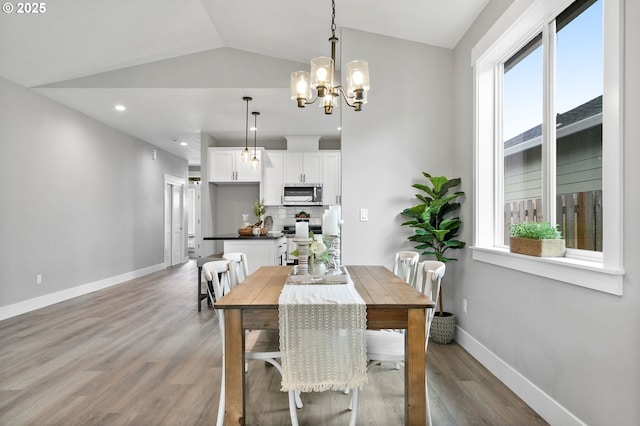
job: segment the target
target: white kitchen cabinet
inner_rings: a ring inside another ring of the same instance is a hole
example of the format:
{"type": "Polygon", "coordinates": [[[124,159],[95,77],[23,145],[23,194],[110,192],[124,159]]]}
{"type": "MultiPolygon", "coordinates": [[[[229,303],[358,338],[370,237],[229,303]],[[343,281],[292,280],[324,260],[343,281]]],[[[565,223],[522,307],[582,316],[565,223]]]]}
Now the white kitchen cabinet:
{"type": "Polygon", "coordinates": [[[323,200],[323,205],[328,205],[341,204],[341,155],[340,151],[322,151],[322,166],[323,200]]]}
{"type": "Polygon", "coordinates": [[[258,239],[260,238],[250,239],[224,240],[224,253],[245,253],[247,257],[247,261],[250,274],[254,272],[261,266],[273,266],[280,265],[282,256],[286,246],[286,238],[282,237],[279,239],[258,239]]]}
{"type": "MultiPolygon", "coordinates": [[[[208,167],[209,182],[260,182],[262,174],[261,166],[256,170],[252,170],[250,164],[242,161],[241,154],[241,148],[225,149],[227,148],[209,148],[208,152],[209,156],[208,167]]],[[[261,150],[257,150],[256,157],[261,160],[261,150]]]]}
{"type": "Polygon", "coordinates": [[[284,181],[284,154],[280,151],[265,151],[263,158],[263,177],[261,185],[261,196],[265,201],[265,205],[282,205],[282,189],[284,181]]]}
{"type": "Polygon", "coordinates": [[[322,155],[321,151],[300,152],[293,152],[289,151],[284,154],[284,183],[322,183],[322,155]]]}

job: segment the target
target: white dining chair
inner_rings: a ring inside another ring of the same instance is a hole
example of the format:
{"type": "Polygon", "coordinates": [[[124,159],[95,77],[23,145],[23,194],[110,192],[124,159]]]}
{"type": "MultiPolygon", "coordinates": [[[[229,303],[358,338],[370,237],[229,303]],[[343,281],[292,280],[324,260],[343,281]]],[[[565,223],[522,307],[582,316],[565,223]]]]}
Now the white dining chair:
{"type": "MultiPolygon", "coordinates": [[[[215,273],[219,283],[222,287],[224,295],[235,285],[236,281],[234,271],[229,260],[223,259],[208,262],[202,265],[202,271],[210,292],[212,292],[212,283],[211,278],[215,273]]],[[[218,300],[214,298],[213,301],[218,300]]]]}
{"type": "Polygon", "coordinates": [[[395,253],[393,265],[393,273],[404,280],[404,281],[413,286],[415,282],[417,267],[419,260],[419,253],[415,251],[400,251],[395,253]]]}
{"type": "Polygon", "coordinates": [[[235,278],[236,282],[233,285],[241,283],[248,277],[249,273],[247,258],[245,253],[234,252],[236,253],[224,253],[222,258],[231,261],[231,266],[234,271],[235,278]]]}
{"type": "MultiPolygon", "coordinates": [[[[272,365],[282,374],[282,368],[277,359],[281,357],[279,345],[279,334],[277,330],[251,330],[246,333],[245,338],[245,362],[251,360],[262,360],[272,365]]],[[[221,426],[224,424],[225,407],[226,400],[225,383],[225,331],[224,312],[219,309],[213,309],[218,319],[221,337],[222,359],[222,372],[219,403],[216,425],[221,426]]],[[[213,303],[223,297],[225,293],[224,288],[219,281],[217,273],[207,268],[208,263],[202,266],[207,281],[211,283],[211,287],[207,286],[208,296],[212,304],[213,303]]],[[[302,403],[298,392],[291,391],[289,394],[289,399],[295,406],[302,407],[302,403]]],[[[294,409],[289,411],[293,417],[296,414],[294,409]]],[[[294,423],[297,424],[297,416],[294,423]]]]}
{"type": "MultiPolygon", "coordinates": [[[[405,334],[399,332],[387,330],[367,330],[366,334],[367,342],[368,371],[374,366],[386,362],[393,362],[396,366],[403,363],[405,359],[405,334]]],[[[423,261],[418,264],[415,286],[420,291],[427,296],[437,305],[437,301],[441,282],[441,280],[445,273],[445,263],[438,261],[423,261]]],[[[435,312],[435,308],[428,310],[426,317],[426,329],[425,354],[429,340],[429,335],[431,323],[435,312]]],[[[431,425],[431,416],[429,405],[428,391],[427,389],[426,403],[428,410],[428,424],[431,425]]],[[[427,378],[425,374],[425,388],[427,378]]]]}

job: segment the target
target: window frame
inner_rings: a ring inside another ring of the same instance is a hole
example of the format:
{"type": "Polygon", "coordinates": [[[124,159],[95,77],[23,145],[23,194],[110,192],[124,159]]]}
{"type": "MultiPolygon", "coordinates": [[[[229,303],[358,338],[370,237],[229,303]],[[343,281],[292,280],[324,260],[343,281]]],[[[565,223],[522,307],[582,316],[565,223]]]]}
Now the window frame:
{"type": "MultiPolygon", "coordinates": [[[[555,18],[571,4],[573,0],[554,1],[550,0],[516,0],[472,50],[471,60],[474,76],[474,242],[471,247],[473,259],[547,278],[616,295],[623,294],[623,136],[623,0],[603,0],[603,74],[603,137],[602,170],[603,204],[606,209],[603,227],[603,252],[588,253],[584,250],[568,250],[565,258],[541,258],[510,253],[508,248],[501,244],[504,229],[502,224],[503,150],[501,130],[502,64],[541,31],[543,42],[544,87],[548,88],[549,79],[555,79],[552,63],[555,53],[555,18]]],[[[549,124],[553,122],[555,94],[546,89],[543,98],[543,132],[548,138],[542,148],[544,185],[545,217],[554,217],[555,199],[548,195],[555,192],[555,174],[546,171],[555,171],[555,128],[549,124]]]]}

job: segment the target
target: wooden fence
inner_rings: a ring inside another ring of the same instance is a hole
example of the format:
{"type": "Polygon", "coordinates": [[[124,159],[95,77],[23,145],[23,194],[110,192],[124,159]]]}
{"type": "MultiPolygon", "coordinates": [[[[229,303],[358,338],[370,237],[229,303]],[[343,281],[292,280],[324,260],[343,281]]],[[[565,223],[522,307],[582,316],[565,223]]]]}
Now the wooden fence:
{"type": "MultiPolygon", "coordinates": [[[[556,223],[566,241],[567,248],[574,248],[595,251],[602,251],[602,190],[557,195],[556,203],[556,219],[547,220],[543,216],[542,199],[535,199],[507,202],[504,208],[504,224],[532,221],[548,221],[552,223],[556,223]]],[[[505,244],[509,245],[509,233],[505,224],[505,244]]]]}

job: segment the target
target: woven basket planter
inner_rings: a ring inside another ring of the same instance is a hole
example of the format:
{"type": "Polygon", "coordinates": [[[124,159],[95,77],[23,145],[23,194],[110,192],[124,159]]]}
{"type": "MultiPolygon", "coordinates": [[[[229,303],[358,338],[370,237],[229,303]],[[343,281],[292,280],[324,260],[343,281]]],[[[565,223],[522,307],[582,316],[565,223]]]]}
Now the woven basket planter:
{"type": "Polygon", "coordinates": [[[432,341],[438,344],[447,344],[451,342],[455,333],[456,323],[455,316],[451,313],[447,312],[443,312],[444,316],[439,316],[439,312],[436,312],[433,317],[430,330],[430,337],[432,341]]]}
{"type": "Polygon", "coordinates": [[[510,252],[528,255],[542,257],[562,257],[565,253],[565,239],[533,239],[510,237],[510,252]]]}

